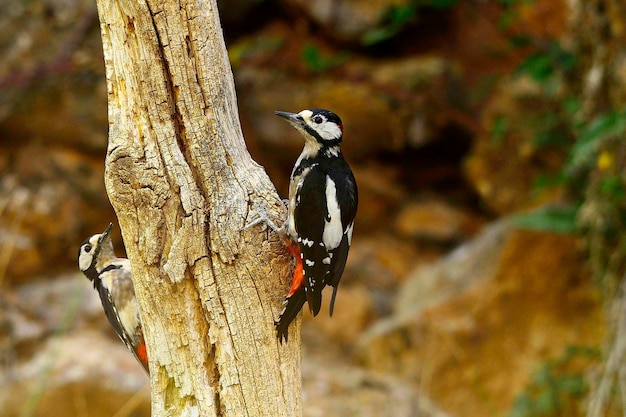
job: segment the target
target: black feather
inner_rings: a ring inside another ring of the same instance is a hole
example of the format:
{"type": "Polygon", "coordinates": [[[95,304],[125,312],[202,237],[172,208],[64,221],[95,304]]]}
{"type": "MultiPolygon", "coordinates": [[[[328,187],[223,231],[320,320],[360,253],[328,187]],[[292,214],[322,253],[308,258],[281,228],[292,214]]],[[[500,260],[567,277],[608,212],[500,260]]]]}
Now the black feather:
{"type": "Polygon", "coordinates": [[[344,233],[341,243],[335,250],[331,251],[332,255],[330,270],[330,280],[326,283],[334,288],[331,298],[329,310],[329,315],[332,316],[334,309],[334,305],[338,286],[344,270],[347,259],[348,253],[350,247],[348,243],[348,237],[346,233],[344,233]]]}
{"type": "Polygon", "coordinates": [[[293,294],[285,299],[285,307],[279,318],[275,323],[278,338],[282,344],[284,338],[285,344],[288,340],[288,328],[290,323],[295,319],[307,300],[303,286],[293,294]]]}

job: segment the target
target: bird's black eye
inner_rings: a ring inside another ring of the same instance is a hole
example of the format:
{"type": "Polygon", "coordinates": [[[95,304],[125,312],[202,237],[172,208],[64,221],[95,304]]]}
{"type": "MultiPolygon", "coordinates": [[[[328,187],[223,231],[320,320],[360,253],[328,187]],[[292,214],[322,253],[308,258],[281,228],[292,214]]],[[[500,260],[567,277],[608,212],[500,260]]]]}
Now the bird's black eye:
{"type": "Polygon", "coordinates": [[[314,123],[318,124],[322,123],[324,119],[321,116],[317,115],[312,118],[313,122],[316,122],[314,123]]]}
{"type": "Polygon", "coordinates": [[[86,244],[84,247],[85,252],[89,253],[91,251],[92,247],[90,244],[86,244]]]}

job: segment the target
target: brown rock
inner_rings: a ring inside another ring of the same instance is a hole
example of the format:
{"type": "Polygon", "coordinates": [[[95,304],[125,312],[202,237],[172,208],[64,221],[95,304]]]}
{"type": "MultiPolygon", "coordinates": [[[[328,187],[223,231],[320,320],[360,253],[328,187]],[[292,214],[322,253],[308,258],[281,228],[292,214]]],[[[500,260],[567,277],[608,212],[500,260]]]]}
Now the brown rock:
{"type": "Polygon", "coordinates": [[[95,4],[81,0],[24,3],[10,0],[0,7],[0,26],[4,28],[0,36],[0,89],[2,93],[0,100],[0,246],[0,281],[7,283],[23,282],[34,276],[48,275],[76,264],[76,247],[86,235],[96,232],[87,224],[105,224],[114,219],[103,185],[103,163],[107,140],[106,88],[95,4]]]}
{"type": "Polygon", "coordinates": [[[540,205],[554,199],[559,193],[559,189],[544,189],[540,191],[532,187],[539,176],[558,172],[564,161],[565,156],[562,146],[549,146],[537,147],[536,140],[539,126],[545,125],[547,115],[560,111],[560,104],[551,103],[546,100],[539,86],[526,77],[514,78],[505,79],[484,110],[482,118],[483,133],[477,137],[473,148],[465,164],[465,173],[470,183],[482,198],[484,204],[496,213],[505,214],[540,205]]]}
{"type": "Polygon", "coordinates": [[[104,314],[99,297],[89,281],[79,273],[55,277],[50,281],[40,280],[5,291],[0,298],[0,325],[3,330],[0,340],[0,359],[4,370],[0,375],[0,407],[3,416],[97,416],[128,415],[149,416],[149,399],[148,380],[143,369],[114,333],[104,314]]]}
{"type": "Polygon", "coordinates": [[[352,166],[359,189],[359,205],[354,233],[362,234],[371,233],[376,230],[389,230],[389,217],[405,203],[407,196],[407,192],[398,182],[399,168],[386,166],[375,163],[357,164],[352,166]]]}
{"type": "Polygon", "coordinates": [[[325,290],[321,312],[315,319],[305,310],[303,317],[305,323],[307,335],[314,337],[320,333],[322,333],[335,343],[342,344],[353,343],[363,331],[372,321],[375,315],[375,311],[372,298],[368,290],[361,287],[344,285],[339,289],[336,301],[334,313],[331,318],[328,314],[332,290],[325,290]]]}
{"type": "Polygon", "coordinates": [[[0,393],[0,406],[5,417],[28,415],[42,417],[51,415],[83,417],[87,415],[111,416],[126,410],[123,415],[150,416],[150,404],[148,379],[143,370],[119,340],[113,340],[95,332],[83,332],[79,334],[68,334],[45,341],[32,359],[8,370],[1,376],[3,389],[0,393]]]}
{"type": "Polygon", "coordinates": [[[0,298],[0,322],[6,330],[6,335],[10,344],[6,346],[11,352],[13,360],[23,361],[39,348],[49,335],[67,332],[71,328],[96,327],[115,341],[117,337],[104,316],[100,299],[91,282],[80,272],[58,276],[48,280],[33,280],[33,282],[6,290],[0,298]]]}
{"type": "Polygon", "coordinates": [[[95,144],[102,149],[106,146],[106,92],[101,44],[97,24],[97,14],[95,4],[84,0],[52,0],[45,3],[25,3],[14,0],[8,0],[1,5],[0,26],[4,29],[0,35],[0,86],[3,93],[0,103],[0,141],[15,145],[12,138],[19,137],[18,145],[34,139],[48,143],[95,144]]]}
{"type": "Polygon", "coordinates": [[[108,222],[116,220],[106,195],[103,180],[103,157],[89,158],[73,150],[63,148],[28,145],[3,154],[0,159],[5,160],[6,170],[0,180],[0,198],[4,203],[2,216],[0,220],[0,242],[5,254],[0,259],[0,273],[7,283],[25,282],[38,274],[50,275],[66,268],[76,268],[77,247],[83,239],[103,229],[108,222]],[[99,229],[93,229],[90,224],[99,224],[99,229]]]}
{"type": "Polygon", "coordinates": [[[330,363],[316,359],[303,362],[303,408],[305,417],[377,417],[381,416],[392,417],[451,417],[427,397],[416,390],[405,381],[395,377],[382,375],[353,366],[342,364],[330,363]]]}
{"type": "Polygon", "coordinates": [[[489,415],[494,416],[505,415],[512,405],[515,397],[528,383],[534,370],[546,359],[560,355],[570,346],[595,346],[600,338],[602,326],[601,311],[596,291],[585,268],[584,259],[574,238],[560,235],[516,231],[508,235],[499,251],[478,253],[483,259],[493,256],[498,264],[492,274],[477,280],[471,277],[476,271],[468,271],[471,284],[434,302],[417,301],[423,308],[408,309],[394,317],[379,324],[361,339],[361,359],[373,370],[396,373],[419,383],[435,401],[439,401],[446,410],[461,416],[489,415]]]}
{"type": "Polygon", "coordinates": [[[469,288],[492,277],[497,269],[504,241],[510,237],[511,227],[508,221],[504,220],[489,225],[477,236],[467,243],[460,246],[444,257],[434,262],[420,266],[411,272],[400,290],[394,304],[395,312],[398,316],[409,315],[413,316],[427,308],[441,304],[453,297],[457,297],[469,288]]]}
{"type": "Polygon", "coordinates": [[[448,204],[440,198],[432,197],[425,197],[425,198],[409,202],[404,205],[395,220],[394,225],[395,229],[403,236],[429,241],[448,243],[470,235],[473,228],[470,217],[467,212],[448,204]]]}

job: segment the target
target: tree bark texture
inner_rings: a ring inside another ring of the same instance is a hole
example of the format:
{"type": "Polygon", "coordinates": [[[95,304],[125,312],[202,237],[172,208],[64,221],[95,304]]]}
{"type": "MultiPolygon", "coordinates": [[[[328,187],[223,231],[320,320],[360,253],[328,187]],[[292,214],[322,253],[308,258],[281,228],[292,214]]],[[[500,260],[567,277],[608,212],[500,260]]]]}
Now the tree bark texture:
{"type": "Polygon", "coordinates": [[[242,227],[254,218],[254,207],[266,207],[275,218],[283,218],[285,209],[263,169],[251,159],[245,146],[238,117],[233,79],[215,1],[157,0],[97,0],[106,66],[109,109],[109,142],[106,161],[105,186],[116,212],[135,279],[150,362],[153,416],[301,416],[301,396],[299,326],[296,322],[288,345],[278,345],[273,323],[282,308],[282,300],[287,288],[292,262],[275,234],[262,232],[258,226],[242,232],[242,227]]]}

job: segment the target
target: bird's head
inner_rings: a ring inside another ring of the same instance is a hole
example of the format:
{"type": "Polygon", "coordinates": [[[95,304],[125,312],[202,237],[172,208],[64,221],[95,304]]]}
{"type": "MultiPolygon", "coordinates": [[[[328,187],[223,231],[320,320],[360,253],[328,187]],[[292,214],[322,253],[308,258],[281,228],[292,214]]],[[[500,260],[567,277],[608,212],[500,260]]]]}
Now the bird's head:
{"type": "Polygon", "coordinates": [[[111,246],[111,252],[112,250],[112,244],[110,238],[110,234],[113,224],[110,223],[103,233],[94,235],[83,241],[80,246],[78,256],[79,269],[91,280],[94,280],[98,274],[96,267],[100,254],[104,247],[111,246]]]}
{"type": "Polygon", "coordinates": [[[276,111],[275,114],[285,119],[301,133],[307,141],[314,141],[323,146],[334,146],[339,144],[342,140],[343,126],[341,119],[333,112],[323,109],[315,108],[303,110],[298,113],[293,113],[276,111]]]}

